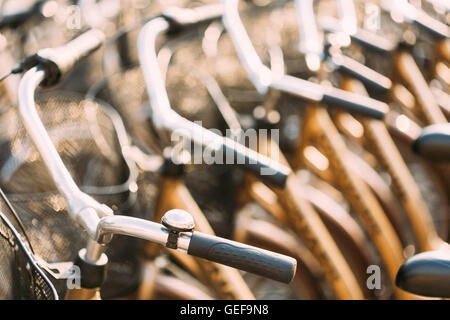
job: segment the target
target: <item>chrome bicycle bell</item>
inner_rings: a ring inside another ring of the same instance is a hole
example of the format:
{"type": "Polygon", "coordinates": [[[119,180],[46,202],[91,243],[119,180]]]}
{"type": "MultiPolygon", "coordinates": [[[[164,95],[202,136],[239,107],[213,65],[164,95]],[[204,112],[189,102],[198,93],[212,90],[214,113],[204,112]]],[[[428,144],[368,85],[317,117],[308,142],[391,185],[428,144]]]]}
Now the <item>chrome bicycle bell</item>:
{"type": "Polygon", "coordinates": [[[162,224],[169,230],[169,234],[166,245],[168,248],[177,249],[177,242],[180,232],[192,232],[195,226],[194,220],[191,214],[183,210],[177,209],[167,211],[162,218],[162,224]]]}

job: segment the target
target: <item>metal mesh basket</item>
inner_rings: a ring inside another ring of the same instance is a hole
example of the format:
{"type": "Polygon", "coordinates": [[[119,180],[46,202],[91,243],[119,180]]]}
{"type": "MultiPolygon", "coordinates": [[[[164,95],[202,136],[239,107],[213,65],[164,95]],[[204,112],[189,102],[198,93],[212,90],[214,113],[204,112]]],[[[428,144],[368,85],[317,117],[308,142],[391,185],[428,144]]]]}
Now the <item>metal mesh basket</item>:
{"type": "MultiPolygon", "coordinates": [[[[135,174],[133,164],[124,154],[119,136],[120,131],[114,118],[114,112],[105,110],[97,103],[83,99],[81,95],[70,93],[49,93],[40,95],[37,100],[40,117],[69,172],[81,189],[122,214],[133,214],[139,211],[135,205],[135,174]]],[[[11,109],[0,117],[1,136],[0,179],[2,186],[17,209],[36,254],[48,262],[73,261],[79,249],[86,245],[87,234],[79,228],[69,215],[64,198],[57,192],[53,182],[31,141],[28,137],[16,109],[11,109]]],[[[111,262],[106,282],[101,292],[104,298],[115,297],[136,286],[138,264],[135,252],[139,243],[136,239],[117,237],[108,248],[107,253],[111,262]]],[[[56,281],[59,294],[65,293],[65,285],[56,281]]]]}
{"type": "Polygon", "coordinates": [[[0,299],[22,299],[53,300],[58,299],[58,295],[53,285],[37,264],[31,250],[23,233],[21,234],[16,230],[20,229],[21,224],[14,209],[2,191],[0,189],[0,289],[0,299]]]}

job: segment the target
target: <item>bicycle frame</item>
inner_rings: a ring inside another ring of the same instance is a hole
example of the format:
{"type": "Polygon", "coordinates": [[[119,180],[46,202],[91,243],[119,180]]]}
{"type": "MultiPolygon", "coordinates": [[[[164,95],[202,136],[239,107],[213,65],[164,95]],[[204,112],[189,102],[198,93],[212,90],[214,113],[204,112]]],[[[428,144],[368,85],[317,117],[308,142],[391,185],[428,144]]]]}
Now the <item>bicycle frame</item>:
{"type": "MultiPolygon", "coordinates": [[[[301,185],[302,189],[296,192],[300,194],[304,194],[306,200],[315,206],[330,232],[340,248],[345,251],[345,256],[351,260],[352,268],[358,275],[359,279],[364,283],[365,269],[360,266],[369,265],[365,247],[367,244],[362,231],[359,227],[343,209],[325,194],[315,189],[314,190],[306,185],[301,185]]],[[[276,219],[281,222],[288,228],[292,228],[292,224],[289,223],[283,208],[278,202],[277,195],[268,187],[254,178],[247,175],[239,193],[240,205],[242,205],[253,199],[257,203],[272,215],[276,219]]],[[[236,116],[217,83],[210,76],[209,79],[204,79],[204,85],[207,87],[209,94],[216,104],[227,124],[231,128],[233,132],[242,133],[243,131],[236,116]]],[[[276,103],[277,97],[274,95],[267,99],[265,105],[271,110],[270,104],[276,103]]],[[[303,236],[297,232],[296,232],[301,238],[303,236]]],[[[366,292],[367,296],[371,294],[366,292]]]]}
{"type": "MultiPolygon", "coordinates": [[[[299,38],[299,51],[304,54],[309,70],[316,73],[322,69],[320,61],[324,60],[327,55],[331,55],[330,59],[340,70],[342,69],[351,74],[359,72],[364,74],[367,80],[372,81],[374,85],[383,87],[390,86],[390,80],[381,76],[370,69],[343,54],[333,53],[333,51],[325,52],[323,41],[320,41],[319,33],[316,27],[313,4],[312,1],[296,1],[295,3],[297,12],[300,37],[299,38]],[[307,62],[314,60],[315,67],[311,69],[311,63],[307,62]]],[[[353,171],[369,185],[371,189],[376,195],[388,215],[390,220],[401,237],[403,243],[406,243],[405,236],[401,229],[401,222],[399,221],[398,212],[399,207],[394,197],[389,188],[374,170],[359,156],[351,152],[351,157],[353,171]]],[[[357,29],[357,25],[353,1],[339,1],[338,5],[339,11],[339,18],[336,24],[339,32],[349,36],[356,33],[357,29]],[[347,16],[344,12],[348,13],[350,20],[347,16]]],[[[307,157],[305,157],[306,162],[310,168],[325,180],[330,181],[331,178],[329,173],[316,167],[315,163],[311,163],[307,157]]],[[[338,120],[347,120],[352,117],[336,110],[332,113],[338,116],[334,117],[338,120]]],[[[344,132],[348,135],[345,124],[350,121],[337,121],[339,128],[343,128],[344,132]]],[[[352,128],[348,128],[350,133],[352,128]]]]}
{"type": "MultiPolygon", "coordinates": [[[[367,121],[366,119],[359,119],[364,127],[365,137],[367,140],[364,145],[371,148],[380,160],[380,164],[388,171],[392,178],[394,189],[407,213],[413,229],[417,243],[421,251],[428,251],[438,248],[442,243],[437,234],[433,223],[431,219],[431,215],[413,178],[401,155],[383,123],[367,121]]],[[[344,88],[362,93],[365,92],[363,85],[355,80],[346,79],[343,83],[344,88]]]]}
{"type": "MultiPolygon", "coordinates": [[[[322,244],[322,249],[315,247],[316,255],[322,258],[322,263],[325,264],[332,265],[332,271],[328,275],[332,278],[342,297],[359,297],[360,291],[359,287],[351,274],[351,272],[346,264],[344,259],[340,255],[338,250],[325,227],[319,222],[320,220],[313,218],[308,219],[312,225],[313,233],[322,235],[317,239],[323,239],[324,235],[328,235],[322,244]],[[346,271],[347,283],[337,283],[342,280],[335,280],[340,277],[335,275],[329,275],[336,271],[335,270],[333,264],[337,262],[339,271],[340,272],[346,271]],[[331,260],[335,260],[335,256],[339,256],[338,261],[332,263],[331,260]]],[[[139,45],[142,50],[139,50],[141,59],[141,62],[144,66],[144,76],[148,69],[159,70],[158,65],[153,62],[156,58],[154,51],[147,47],[154,46],[151,43],[158,33],[167,29],[168,25],[159,20],[155,19],[144,27],[139,38],[139,45]],[[142,41],[148,41],[145,43],[142,41]],[[151,65],[154,68],[150,68],[151,65]]],[[[159,90],[155,90],[155,82],[154,75],[146,74],[147,84],[151,83],[154,85],[147,90],[151,93],[151,103],[156,106],[153,107],[154,113],[157,111],[162,109],[160,104],[164,102],[164,108],[167,110],[166,115],[170,112],[173,113],[168,103],[167,98],[163,98],[160,93],[165,89],[160,80],[157,81],[159,90]]],[[[301,209],[296,208],[296,210],[304,210],[311,215],[314,209],[306,202],[301,201],[299,205],[301,209]]],[[[293,182],[293,186],[289,188],[291,193],[288,194],[284,193],[284,198],[289,198],[290,203],[295,198],[293,195],[295,182],[293,182]]],[[[156,126],[166,127],[168,126],[163,124],[165,120],[163,119],[164,115],[161,114],[159,119],[153,120],[156,122],[156,126]]],[[[292,176],[288,179],[295,180],[292,176]]],[[[313,246],[310,240],[309,246],[313,246]]],[[[172,123],[168,125],[175,127],[172,123]]],[[[165,190],[169,188],[161,188],[165,190]]]]}
{"type": "MultiPolygon", "coordinates": [[[[365,267],[371,264],[367,254],[367,241],[361,229],[347,212],[324,192],[309,186],[298,183],[296,192],[297,197],[301,195],[304,199],[320,217],[324,225],[346,260],[359,283],[364,283],[365,275],[365,267]]],[[[241,202],[245,203],[252,199],[262,207],[276,219],[282,223],[285,227],[293,230],[299,238],[304,239],[303,229],[292,225],[293,221],[297,221],[297,218],[292,219],[286,212],[286,206],[290,205],[292,211],[296,211],[291,215],[297,215],[299,216],[303,214],[291,202],[283,204],[279,199],[278,194],[262,183],[255,180],[247,176],[248,181],[242,185],[242,193],[248,193],[247,198],[241,202]]],[[[362,288],[366,297],[372,295],[362,288]]],[[[313,253],[312,249],[308,249],[313,253]]]]}
{"type": "MultiPolygon", "coordinates": [[[[330,203],[330,206],[321,206],[317,200],[316,202],[325,214],[327,221],[333,230],[338,230],[334,235],[338,236],[341,242],[349,243],[352,248],[348,250],[356,260],[363,261],[362,265],[355,263],[355,266],[367,265],[367,258],[364,254],[363,243],[364,242],[362,234],[358,234],[359,228],[353,221],[334,219],[332,212],[336,208],[334,203],[330,203]],[[355,231],[360,237],[355,236],[355,231]],[[351,227],[346,226],[347,222],[351,227]]],[[[228,104],[225,97],[212,77],[206,74],[198,75],[222,114],[232,129],[234,133],[242,132],[238,119],[234,116],[234,112],[228,104]]],[[[239,194],[243,197],[250,189],[250,196],[270,212],[276,211],[275,217],[289,227],[289,223],[287,223],[282,209],[278,203],[267,205],[268,193],[271,193],[268,198],[276,197],[270,189],[261,182],[257,182],[251,183],[254,179],[248,177],[250,183],[244,183],[242,190],[239,194]]],[[[264,247],[268,246],[271,248],[277,248],[281,245],[276,243],[276,239],[268,240],[262,241],[265,243],[264,247]]],[[[310,288],[311,280],[306,280],[299,276],[298,281],[306,281],[309,292],[314,292],[318,289],[310,288]]],[[[161,190],[171,190],[168,188],[161,188],[161,190]]],[[[171,48],[172,52],[175,49],[171,48]]],[[[167,62],[167,56],[165,60],[167,62]]]]}
{"type": "MultiPolygon", "coordinates": [[[[311,203],[318,212],[321,218],[343,252],[345,252],[344,256],[350,261],[352,269],[357,275],[359,280],[364,281],[366,275],[364,266],[370,265],[369,260],[366,254],[366,247],[367,243],[363,232],[351,217],[337,203],[324,193],[300,182],[297,187],[302,189],[296,190],[297,194],[302,194],[309,203],[311,203]]],[[[296,232],[298,236],[302,237],[302,234],[292,227],[282,205],[280,204],[276,193],[263,183],[254,178],[247,175],[243,183],[240,188],[239,197],[239,206],[243,205],[251,200],[255,201],[275,218],[288,228],[296,232]]],[[[208,87],[209,94],[218,106],[222,115],[233,132],[243,132],[238,120],[233,110],[226,100],[217,83],[210,78],[208,82],[204,85],[208,87]]],[[[269,105],[276,103],[277,96],[272,96],[266,100],[265,106],[270,110],[273,110],[269,105]]],[[[255,109],[254,114],[260,114],[255,109]]],[[[368,297],[371,293],[365,292],[368,297]]],[[[284,159],[282,163],[287,163],[284,159]]],[[[262,120],[259,118],[254,121],[262,120]]]]}
{"type": "MultiPolygon", "coordinates": [[[[384,260],[389,264],[389,269],[391,282],[394,283],[395,275],[397,268],[403,260],[400,242],[378,203],[369,190],[365,190],[365,185],[351,173],[350,167],[345,164],[348,159],[343,160],[340,151],[334,149],[334,156],[341,157],[341,164],[347,168],[335,168],[340,172],[344,169],[345,175],[352,183],[342,185],[348,194],[353,195],[351,202],[355,209],[366,223],[366,228],[373,228],[369,233],[376,239],[375,243],[384,256],[384,260]],[[375,228],[373,222],[379,227],[375,228]]],[[[249,58],[251,55],[253,59],[256,54],[251,47],[250,40],[242,34],[246,34],[241,22],[239,21],[236,7],[237,3],[236,1],[225,2],[226,7],[224,19],[227,20],[227,14],[232,15],[233,23],[229,20],[227,25],[230,33],[235,35],[234,41],[241,58],[245,59],[247,63],[254,60],[249,58]],[[246,56],[246,52],[253,52],[246,56]],[[242,42],[246,42],[244,47],[242,42]]],[[[252,81],[256,83],[259,75],[255,67],[251,71],[253,74],[252,81]]],[[[328,132],[327,137],[331,139],[338,139],[337,132],[328,132]]],[[[312,136],[304,130],[303,136],[307,142],[307,135],[312,136]]],[[[327,125],[327,129],[331,130],[335,130],[334,125],[327,125]]],[[[343,141],[338,143],[341,148],[344,144],[343,141]]],[[[403,292],[398,292],[399,296],[403,296],[403,292]]],[[[309,132],[315,132],[309,127],[309,132]]],[[[324,118],[326,115],[320,111],[324,118]]],[[[326,128],[322,127],[319,129],[323,130],[326,128]]],[[[310,126],[305,125],[306,129],[310,126]]],[[[260,87],[262,82],[259,82],[260,87]]],[[[265,91],[261,88],[260,91],[265,91]]]]}
{"type": "MultiPolygon", "coordinates": [[[[303,126],[302,141],[299,142],[298,159],[303,159],[303,150],[313,140],[322,147],[322,152],[330,159],[331,167],[340,186],[344,191],[353,207],[362,221],[384,260],[388,269],[389,277],[394,288],[396,272],[403,261],[403,256],[401,243],[395,232],[376,199],[361,179],[354,175],[348,162],[347,151],[345,144],[333,124],[326,110],[311,104],[308,109],[306,118],[303,126]]],[[[234,41],[236,49],[240,54],[240,58],[248,62],[251,61],[250,56],[254,59],[258,58],[253,48],[240,19],[237,8],[237,1],[225,1],[225,12],[224,16],[225,24],[234,41]],[[245,54],[249,51],[253,54],[245,54]]],[[[257,70],[248,68],[249,73],[253,73],[251,80],[261,86],[261,82],[257,83],[257,77],[262,75],[257,70]]],[[[400,290],[396,290],[397,297],[412,297],[400,290]]],[[[268,83],[265,88],[260,88],[260,92],[267,92],[268,83]]],[[[280,202],[284,201],[280,196],[280,202]]]]}
{"type": "MultiPolygon", "coordinates": [[[[354,275],[337,246],[334,240],[325,226],[314,208],[304,195],[298,193],[303,188],[298,179],[293,172],[289,178],[287,185],[284,189],[272,188],[285,214],[281,221],[285,220],[303,240],[308,248],[318,261],[328,281],[332,286],[337,297],[341,299],[361,299],[363,295],[354,275]]],[[[266,151],[282,154],[277,145],[269,140],[262,142],[261,139],[258,144],[260,153],[266,151]]],[[[279,214],[281,210],[275,211],[279,214]]]]}
{"type": "MultiPolygon", "coordinates": [[[[329,160],[330,168],[334,174],[334,179],[343,191],[347,198],[358,215],[383,258],[390,276],[391,283],[395,286],[395,275],[400,265],[403,261],[402,247],[401,243],[394,230],[375,197],[370,191],[367,186],[360,178],[355,175],[351,169],[351,164],[348,160],[346,146],[333,124],[331,119],[326,110],[312,106],[308,109],[304,125],[303,138],[299,145],[298,156],[301,160],[303,156],[303,150],[309,145],[315,145],[329,160]]],[[[396,295],[400,298],[409,297],[398,289],[396,295]]]]}
{"type": "MultiPolygon", "coordinates": [[[[359,117],[358,121],[362,124],[364,131],[360,143],[370,150],[376,155],[381,166],[387,170],[393,179],[393,187],[405,210],[414,232],[415,238],[420,250],[425,251],[439,248],[442,242],[438,237],[429,212],[421,193],[402,157],[384,124],[359,117]]],[[[402,80],[410,85],[417,97],[422,107],[421,111],[415,108],[413,104],[400,103],[417,114],[423,114],[430,121],[443,121],[444,117],[431,95],[432,94],[413,58],[406,50],[400,50],[395,61],[396,66],[400,72],[402,80]]],[[[343,87],[354,92],[368,95],[363,86],[355,80],[346,77],[343,82],[343,87]]],[[[397,84],[385,86],[399,102],[403,102],[402,95],[408,95],[407,89],[397,84]]],[[[378,74],[375,78],[382,79],[382,75],[378,74]]],[[[339,116],[335,116],[335,121],[339,122],[339,116]]],[[[351,137],[348,130],[343,132],[351,137]]]]}

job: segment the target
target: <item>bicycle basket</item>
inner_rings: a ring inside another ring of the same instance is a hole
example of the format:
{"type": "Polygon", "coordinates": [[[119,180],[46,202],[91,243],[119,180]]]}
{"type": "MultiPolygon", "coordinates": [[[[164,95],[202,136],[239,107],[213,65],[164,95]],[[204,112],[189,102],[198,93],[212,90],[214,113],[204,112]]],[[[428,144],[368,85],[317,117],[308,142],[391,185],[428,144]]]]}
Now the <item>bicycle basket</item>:
{"type": "Polygon", "coordinates": [[[53,285],[38,265],[34,258],[33,253],[21,234],[17,230],[17,226],[21,224],[16,220],[17,216],[11,204],[0,189],[0,299],[24,299],[53,300],[58,299],[58,295],[53,285]]]}
{"type": "MultiPolygon", "coordinates": [[[[117,116],[112,110],[106,110],[94,101],[83,100],[81,95],[73,93],[49,93],[39,95],[36,100],[42,121],[64,163],[80,189],[119,212],[130,215],[135,213],[135,178],[134,163],[127,158],[123,148],[124,134],[118,125],[117,116]]],[[[37,151],[28,137],[16,109],[11,109],[0,117],[1,134],[0,179],[3,188],[18,211],[35,252],[47,262],[73,261],[79,249],[86,245],[87,235],[70,218],[63,196],[59,194],[37,151]]],[[[138,265],[136,254],[138,239],[116,237],[106,251],[110,259],[109,269],[106,281],[101,291],[103,298],[110,298],[118,296],[137,285],[138,265]]],[[[61,296],[65,291],[65,285],[56,280],[57,289],[61,296]]]]}

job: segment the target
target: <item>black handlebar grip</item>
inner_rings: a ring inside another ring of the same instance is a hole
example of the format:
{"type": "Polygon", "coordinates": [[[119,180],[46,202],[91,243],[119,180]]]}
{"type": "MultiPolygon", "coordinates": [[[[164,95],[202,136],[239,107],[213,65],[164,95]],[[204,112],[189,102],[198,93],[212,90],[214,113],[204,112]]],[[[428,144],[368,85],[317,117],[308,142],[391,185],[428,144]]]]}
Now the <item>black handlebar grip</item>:
{"type": "Polygon", "coordinates": [[[37,53],[39,60],[39,64],[46,69],[46,79],[40,84],[46,86],[56,84],[62,76],[72,69],[75,64],[85,57],[89,55],[100,47],[105,40],[105,36],[103,32],[97,29],[91,29],[63,46],[55,48],[48,48],[41,50],[37,53]]]}
{"type": "Polygon", "coordinates": [[[291,282],[295,274],[297,265],[297,261],[293,258],[237,242],[214,236],[193,231],[188,250],[188,254],[202,258],[252,273],[268,278],[285,283],[291,282]]]}
{"type": "Polygon", "coordinates": [[[364,29],[359,29],[356,33],[351,36],[353,41],[357,42],[363,46],[379,53],[386,57],[393,53],[397,47],[397,43],[386,38],[364,29]]]}
{"type": "Polygon", "coordinates": [[[442,124],[437,124],[429,126],[424,129],[419,137],[417,138],[413,144],[413,150],[418,154],[430,160],[435,161],[450,161],[450,123],[444,123],[442,124]]]}
{"type": "Polygon", "coordinates": [[[288,177],[290,173],[290,169],[282,164],[251,149],[247,148],[243,145],[234,141],[234,140],[228,138],[224,138],[223,147],[224,145],[224,153],[227,158],[229,154],[233,154],[233,163],[242,164],[246,169],[260,177],[264,181],[276,187],[284,188],[288,177]]]}
{"type": "Polygon", "coordinates": [[[355,114],[359,114],[366,117],[382,120],[386,114],[390,110],[387,104],[383,102],[373,99],[369,97],[357,94],[330,86],[323,86],[323,102],[332,106],[336,106],[350,113],[355,114]]]}
{"type": "Polygon", "coordinates": [[[450,30],[447,24],[441,22],[435,19],[429,15],[424,11],[420,9],[416,9],[417,15],[416,13],[415,21],[418,25],[430,33],[437,38],[446,39],[450,37],[450,30]]]}
{"type": "Polygon", "coordinates": [[[365,84],[376,90],[381,92],[385,92],[391,89],[392,85],[392,81],[387,77],[381,74],[359,62],[351,58],[341,54],[334,56],[332,58],[333,63],[337,66],[340,71],[349,75],[361,81],[365,84]]]}

